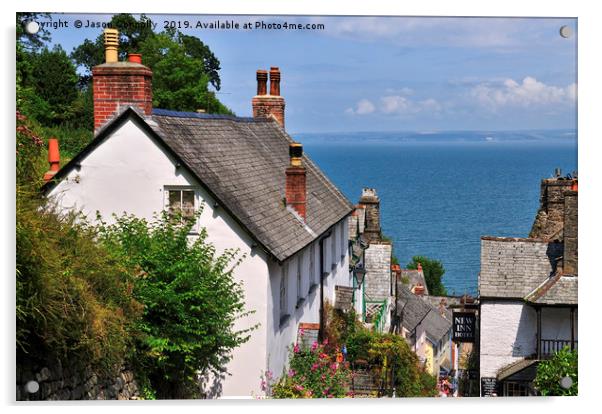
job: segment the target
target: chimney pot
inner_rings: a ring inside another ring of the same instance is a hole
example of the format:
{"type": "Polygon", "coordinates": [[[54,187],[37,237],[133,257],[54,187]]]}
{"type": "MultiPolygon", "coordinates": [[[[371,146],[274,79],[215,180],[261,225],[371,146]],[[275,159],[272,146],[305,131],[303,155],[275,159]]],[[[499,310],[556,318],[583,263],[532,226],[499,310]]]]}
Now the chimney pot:
{"type": "Polygon", "coordinates": [[[266,95],[267,93],[267,86],[268,72],[265,70],[257,70],[256,76],[257,80],[257,95],[262,96],[266,95]]]}
{"type": "Polygon", "coordinates": [[[106,63],[114,63],[118,61],[119,33],[117,29],[108,28],[104,30],[105,59],[106,63]]]}
{"type": "Polygon", "coordinates": [[[270,95],[276,96],[280,96],[280,71],[278,67],[271,67],[270,70],[270,95]]]}
{"type": "Polygon", "coordinates": [[[142,64],[142,55],[140,54],[129,54],[128,57],[128,62],[142,64]]]}
{"type": "Polygon", "coordinates": [[[59,144],[58,139],[54,138],[50,138],[48,144],[48,158],[50,169],[44,174],[44,180],[48,181],[59,171],[60,167],[60,159],[59,144]]]}

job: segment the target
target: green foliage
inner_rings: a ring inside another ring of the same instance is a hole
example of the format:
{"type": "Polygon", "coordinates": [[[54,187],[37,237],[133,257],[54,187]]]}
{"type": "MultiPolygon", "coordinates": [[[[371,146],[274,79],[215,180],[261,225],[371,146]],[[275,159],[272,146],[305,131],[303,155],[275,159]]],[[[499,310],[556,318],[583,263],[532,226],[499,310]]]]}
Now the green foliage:
{"type": "Polygon", "coordinates": [[[440,261],[423,256],[413,256],[411,262],[407,264],[406,269],[417,269],[418,263],[422,265],[426,283],[430,295],[437,296],[446,296],[447,292],[442,282],[442,278],[445,271],[444,267],[440,261]]]}
{"type": "Polygon", "coordinates": [[[578,354],[577,350],[571,351],[569,347],[565,347],[555,354],[552,359],[540,362],[537,368],[537,372],[534,385],[541,395],[546,396],[574,396],[578,395],[578,354]],[[565,389],[560,386],[560,380],[568,376],[572,381],[572,385],[569,389],[565,389]]]}
{"type": "Polygon", "coordinates": [[[390,390],[395,389],[395,396],[402,397],[432,396],[437,395],[436,378],[428,373],[420,363],[416,355],[410,348],[405,340],[398,335],[378,333],[367,329],[358,321],[354,311],[346,314],[326,305],[325,310],[327,316],[325,330],[327,341],[326,348],[328,352],[336,353],[337,349],[341,349],[344,345],[347,350],[347,360],[357,366],[363,365],[371,368],[372,375],[383,390],[390,390]]]}
{"type": "Polygon", "coordinates": [[[53,357],[65,362],[79,361],[102,372],[111,372],[120,366],[132,348],[131,339],[135,321],[142,311],[132,296],[132,277],[113,254],[96,243],[94,230],[75,214],[59,215],[38,195],[41,173],[38,160],[44,152],[43,140],[33,132],[34,125],[22,114],[17,115],[16,258],[16,333],[18,361],[23,358],[42,360],[53,357]]]}
{"type": "Polygon", "coordinates": [[[233,329],[234,321],[248,313],[244,311],[243,287],[233,279],[233,270],[243,259],[236,250],[228,250],[218,256],[213,245],[208,243],[206,229],[201,230],[199,236],[193,242],[188,239],[195,220],[183,221],[163,213],[152,222],[130,216],[115,217],[115,224],[109,225],[102,223],[98,227],[102,243],[108,250],[118,253],[125,267],[137,269],[137,278],[134,286],[134,297],[144,305],[144,313],[138,328],[144,334],[137,343],[136,366],[138,373],[147,378],[158,398],[183,398],[198,397],[197,376],[198,372],[212,372],[219,375],[228,360],[233,349],[248,340],[250,329],[237,331],[233,329]]]}
{"type": "Polygon", "coordinates": [[[374,367],[374,377],[380,379],[384,389],[395,389],[396,397],[427,397],[436,395],[436,379],[422,367],[416,355],[401,336],[393,334],[386,334],[374,333],[367,352],[369,365],[374,367]]]}
{"type": "MultiPolygon", "coordinates": [[[[325,347],[327,343],[320,345],[316,342],[309,348],[303,349],[297,344],[293,347],[290,358],[290,367],[288,372],[284,373],[276,384],[271,387],[272,397],[279,399],[286,398],[341,398],[349,395],[349,389],[352,374],[348,362],[336,362],[336,354],[327,354],[325,347]]],[[[266,388],[266,383],[262,381],[262,388],[266,388]]]]}
{"type": "Polygon", "coordinates": [[[195,111],[199,109],[204,109],[210,113],[223,113],[230,114],[231,112],[216,99],[214,94],[208,90],[209,76],[205,71],[202,58],[190,56],[182,40],[186,38],[189,45],[193,37],[161,33],[149,38],[141,44],[141,51],[143,55],[145,64],[153,70],[153,106],[188,111],[195,111]]]}

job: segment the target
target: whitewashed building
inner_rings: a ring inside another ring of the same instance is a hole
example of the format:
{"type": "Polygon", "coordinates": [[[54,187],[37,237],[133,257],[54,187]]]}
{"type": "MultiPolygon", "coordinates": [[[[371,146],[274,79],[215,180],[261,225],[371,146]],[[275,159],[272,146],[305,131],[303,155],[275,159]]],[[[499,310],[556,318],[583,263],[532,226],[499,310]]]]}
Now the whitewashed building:
{"type": "Polygon", "coordinates": [[[247,256],[235,271],[235,277],[244,287],[246,310],[254,312],[237,322],[235,329],[244,329],[258,324],[248,342],[237,348],[227,368],[229,375],[211,382],[207,391],[209,397],[248,397],[261,394],[260,375],[269,369],[278,377],[287,364],[288,348],[296,340],[299,323],[318,323],[322,300],[335,301],[335,286],[351,286],[348,247],[348,219],[353,207],[284,130],[284,100],[280,95],[280,71],[274,67],[270,72],[270,94],[267,93],[267,71],[257,71],[258,95],[253,98],[253,118],[246,118],[171,111],[152,108],[151,71],[136,61],[121,62],[109,58],[107,63],[94,68],[95,137],[91,143],[56,174],[45,186],[46,194],[65,210],[80,210],[92,220],[98,212],[111,223],[111,215],[126,213],[148,219],[163,209],[179,209],[186,215],[202,206],[203,210],[195,230],[206,227],[209,241],[218,252],[235,248],[247,256]]]}
{"type": "Polygon", "coordinates": [[[479,276],[480,316],[480,375],[482,384],[482,394],[494,394],[506,396],[524,396],[537,394],[532,384],[539,361],[548,358],[565,346],[576,349],[578,342],[577,318],[578,296],[577,245],[577,180],[561,179],[542,180],[541,206],[529,238],[481,237],[481,270],[479,276]]]}

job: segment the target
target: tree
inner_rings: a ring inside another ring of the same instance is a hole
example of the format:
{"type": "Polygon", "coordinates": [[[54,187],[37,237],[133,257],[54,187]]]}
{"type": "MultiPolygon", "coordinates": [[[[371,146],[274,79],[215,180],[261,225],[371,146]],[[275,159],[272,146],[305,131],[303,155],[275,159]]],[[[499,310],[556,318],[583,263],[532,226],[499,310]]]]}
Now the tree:
{"type": "Polygon", "coordinates": [[[100,238],[104,246],[120,255],[126,268],[136,268],[138,276],[134,285],[134,297],[145,306],[139,329],[142,334],[137,343],[135,366],[141,382],[151,386],[157,398],[185,398],[198,397],[198,372],[206,372],[222,375],[225,363],[231,358],[231,351],[249,339],[249,333],[253,328],[235,331],[233,324],[238,318],[248,314],[244,309],[243,287],[233,279],[233,270],[243,259],[236,250],[228,250],[218,256],[213,245],[207,242],[207,233],[204,228],[194,242],[189,241],[189,233],[196,220],[181,221],[164,213],[152,222],[130,216],[116,217],[116,224],[108,225],[102,222],[99,226],[100,238]]]}
{"type": "Polygon", "coordinates": [[[210,113],[232,113],[216,99],[214,94],[208,90],[209,76],[205,73],[203,60],[196,57],[189,56],[179,36],[175,34],[162,33],[154,36],[142,43],[141,50],[147,65],[153,69],[153,106],[188,111],[195,111],[199,109],[204,109],[210,113]]]}
{"type": "Polygon", "coordinates": [[[578,354],[577,350],[571,351],[569,347],[565,347],[554,355],[552,359],[540,362],[537,368],[537,372],[534,385],[541,395],[546,396],[574,396],[578,395],[578,354]],[[568,376],[572,381],[572,385],[567,389],[563,388],[560,383],[561,379],[568,376]]]}
{"type": "Polygon", "coordinates": [[[33,64],[31,76],[31,83],[38,97],[44,100],[49,106],[51,111],[54,115],[53,119],[56,124],[69,118],[71,114],[71,106],[78,96],[78,88],[77,90],[78,77],[74,66],[65,52],[61,47],[57,45],[51,50],[45,48],[33,58],[33,64]]]}
{"type": "Polygon", "coordinates": [[[25,30],[25,24],[30,21],[38,21],[40,20],[51,21],[51,15],[48,13],[26,12],[18,12],[16,15],[16,22],[17,42],[21,44],[27,52],[35,52],[45,44],[43,43],[50,41],[51,37],[48,29],[40,27],[40,30],[36,33],[30,33],[25,30]]]}
{"type": "Polygon", "coordinates": [[[445,272],[445,270],[441,262],[424,256],[413,256],[411,262],[407,264],[406,269],[417,269],[419,263],[421,264],[429,294],[435,296],[446,296],[447,292],[442,282],[442,277],[445,272]]]}

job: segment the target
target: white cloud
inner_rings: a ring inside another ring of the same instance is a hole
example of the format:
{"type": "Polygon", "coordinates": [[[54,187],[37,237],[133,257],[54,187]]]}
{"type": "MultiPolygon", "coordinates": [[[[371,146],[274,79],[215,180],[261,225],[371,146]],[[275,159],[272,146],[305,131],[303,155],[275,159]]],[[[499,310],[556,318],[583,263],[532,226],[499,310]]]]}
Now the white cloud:
{"type": "Polygon", "coordinates": [[[381,111],[386,114],[391,114],[396,113],[401,114],[413,112],[415,111],[415,107],[412,102],[408,99],[402,96],[396,95],[391,96],[386,96],[381,98],[381,111]]]}
{"type": "MultiPolygon", "coordinates": [[[[416,101],[401,95],[388,95],[380,97],[378,107],[368,99],[363,99],[357,102],[354,108],[347,108],[345,112],[352,115],[363,115],[375,113],[377,112],[386,115],[409,116],[417,114],[421,112],[438,113],[443,110],[443,106],[437,100],[430,98],[423,100],[416,101]]],[[[411,90],[407,89],[406,92],[411,90]]]]}
{"type": "Polygon", "coordinates": [[[477,100],[477,102],[489,109],[494,111],[501,108],[508,107],[520,107],[524,108],[535,107],[557,104],[570,104],[576,101],[576,83],[563,87],[548,85],[532,77],[526,76],[520,83],[512,79],[506,79],[500,83],[494,84],[482,83],[474,87],[470,91],[470,97],[477,100]]]}
{"type": "Polygon", "coordinates": [[[368,114],[373,113],[376,109],[375,105],[369,100],[365,99],[362,99],[356,103],[356,105],[355,109],[351,108],[347,108],[345,112],[349,114],[364,115],[368,114]]]}

